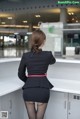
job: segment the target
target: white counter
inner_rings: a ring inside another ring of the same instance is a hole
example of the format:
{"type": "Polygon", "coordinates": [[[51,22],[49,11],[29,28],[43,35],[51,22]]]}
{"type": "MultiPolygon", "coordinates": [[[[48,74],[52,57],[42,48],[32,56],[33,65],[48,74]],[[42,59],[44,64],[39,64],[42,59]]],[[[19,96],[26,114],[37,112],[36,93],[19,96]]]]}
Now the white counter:
{"type": "MultiPolygon", "coordinates": [[[[80,65],[80,60],[72,59],[58,59],[60,58],[56,59],[56,62],[67,63],[79,63],[80,65]]],[[[20,61],[22,59],[20,58],[1,58],[0,61],[0,63],[9,62],[16,61],[20,61]]]]}
{"type": "Polygon", "coordinates": [[[71,93],[80,94],[80,81],[68,80],[64,79],[66,80],[60,79],[49,79],[50,81],[54,86],[55,87],[51,89],[54,91],[57,91],[62,92],[71,93]]]}
{"type": "Polygon", "coordinates": [[[0,63],[11,62],[16,61],[20,61],[21,58],[1,58],[0,61],[0,63]]]}
{"type": "MultiPolygon", "coordinates": [[[[80,94],[80,81],[78,80],[70,80],[68,79],[67,81],[67,78],[63,79],[65,78],[60,78],[60,79],[55,77],[55,78],[53,77],[52,79],[48,74],[48,78],[50,81],[54,86],[55,87],[51,90],[56,91],[64,92],[73,93],[80,94]]],[[[8,77],[7,77],[4,76],[6,75],[8,74],[6,74],[3,76],[6,78],[1,78],[0,76],[0,96],[6,95],[7,94],[11,92],[13,92],[19,89],[21,89],[24,84],[19,78],[18,80],[17,73],[15,77],[14,74],[11,78],[11,75],[9,78],[9,74],[8,77]]],[[[5,59],[0,59],[0,64],[9,63],[9,62],[12,63],[16,61],[19,63],[19,62],[21,58],[3,58],[5,59]]],[[[59,63],[68,63],[72,64],[70,63],[77,64],[75,63],[80,64],[80,61],[78,60],[72,60],[60,59],[55,60],[59,63]]],[[[9,68],[11,68],[10,65],[9,68]]],[[[4,71],[6,70],[4,69],[3,69],[4,71]]],[[[78,76],[79,78],[79,73],[78,76]]],[[[14,69],[13,70],[14,72],[14,69]]]]}
{"type": "Polygon", "coordinates": [[[8,79],[10,78],[7,79],[6,77],[5,81],[3,78],[3,81],[0,81],[0,96],[2,96],[15,91],[21,89],[24,84],[24,83],[17,78],[8,79]]]}
{"type": "MultiPolygon", "coordinates": [[[[49,79],[50,81],[54,86],[55,87],[50,90],[62,92],[73,93],[80,94],[80,82],[78,81],[73,81],[69,80],[71,81],[67,80],[55,79],[49,79]]],[[[13,79],[8,79],[1,81],[0,82],[0,96],[2,96],[15,91],[19,89],[21,89],[24,84],[24,83],[17,78],[11,78],[13,79]]]]}

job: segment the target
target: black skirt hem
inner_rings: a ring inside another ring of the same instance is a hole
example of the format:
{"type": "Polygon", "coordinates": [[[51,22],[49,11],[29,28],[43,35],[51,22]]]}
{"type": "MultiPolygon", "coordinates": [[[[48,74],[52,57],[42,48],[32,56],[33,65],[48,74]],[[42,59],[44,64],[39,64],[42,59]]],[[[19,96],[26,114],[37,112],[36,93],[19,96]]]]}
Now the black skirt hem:
{"type": "Polygon", "coordinates": [[[38,102],[43,103],[48,103],[48,102],[50,95],[50,90],[45,88],[41,88],[37,87],[38,88],[28,88],[23,90],[23,97],[24,101],[38,102]]]}

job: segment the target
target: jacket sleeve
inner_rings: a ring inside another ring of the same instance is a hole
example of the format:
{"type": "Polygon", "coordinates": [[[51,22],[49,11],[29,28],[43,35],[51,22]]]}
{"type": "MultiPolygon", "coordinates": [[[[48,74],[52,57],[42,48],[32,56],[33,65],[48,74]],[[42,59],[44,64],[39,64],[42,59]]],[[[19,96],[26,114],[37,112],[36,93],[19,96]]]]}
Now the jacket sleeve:
{"type": "Polygon", "coordinates": [[[25,54],[23,54],[23,55],[20,62],[18,70],[18,77],[24,82],[26,82],[27,78],[26,73],[26,65],[25,60],[26,62],[25,58],[25,54]]]}
{"type": "Polygon", "coordinates": [[[51,51],[50,52],[50,64],[54,64],[56,61],[56,60],[51,51]]]}

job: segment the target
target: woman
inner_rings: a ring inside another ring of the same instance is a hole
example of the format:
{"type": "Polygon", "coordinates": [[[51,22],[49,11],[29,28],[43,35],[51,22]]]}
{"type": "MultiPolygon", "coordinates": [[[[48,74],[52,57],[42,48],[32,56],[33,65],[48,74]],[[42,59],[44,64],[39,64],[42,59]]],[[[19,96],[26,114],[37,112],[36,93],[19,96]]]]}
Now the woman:
{"type": "Polygon", "coordinates": [[[39,30],[35,30],[32,35],[31,40],[31,51],[23,54],[19,67],[18,71],[18,75],[21,80],[25,82],[25,83],[22,89],[23,89],[23,97],[27,111],[29,118],[30,119],[42,119],[44,118],[44,114],[47,106],[50,95],[50,90],[53,86],[49,81],[47,78],[47,73],[46,75],[48,68],[49,64],[54,64],[56,60],[55,60],[54,56],[53,56],[51,51],[42,51],[41,47],[43,46],[45,41],[46,37],[43,31],[42,31],[38,29],[39,30]],[[26,70],[27,69],[28,74],[26,77],[26,70]],[[36,102],[37,106],[35,108],[35,104],[36,102]]]}

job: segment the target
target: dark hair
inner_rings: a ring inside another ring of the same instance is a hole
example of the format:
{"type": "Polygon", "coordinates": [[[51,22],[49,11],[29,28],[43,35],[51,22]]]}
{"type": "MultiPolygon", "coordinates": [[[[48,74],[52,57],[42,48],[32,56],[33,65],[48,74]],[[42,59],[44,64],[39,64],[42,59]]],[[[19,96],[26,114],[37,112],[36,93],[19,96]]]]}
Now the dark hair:
{"type": "Polygon", "coordinates": [[[39,47],[43,44],[45,39],[46,39],[46,36],[42,30],[38,29],[39,30],[35,30],[32,34],[31,39],[31,51],[35,52],[39,52],[40,51],[39,47]]]}

